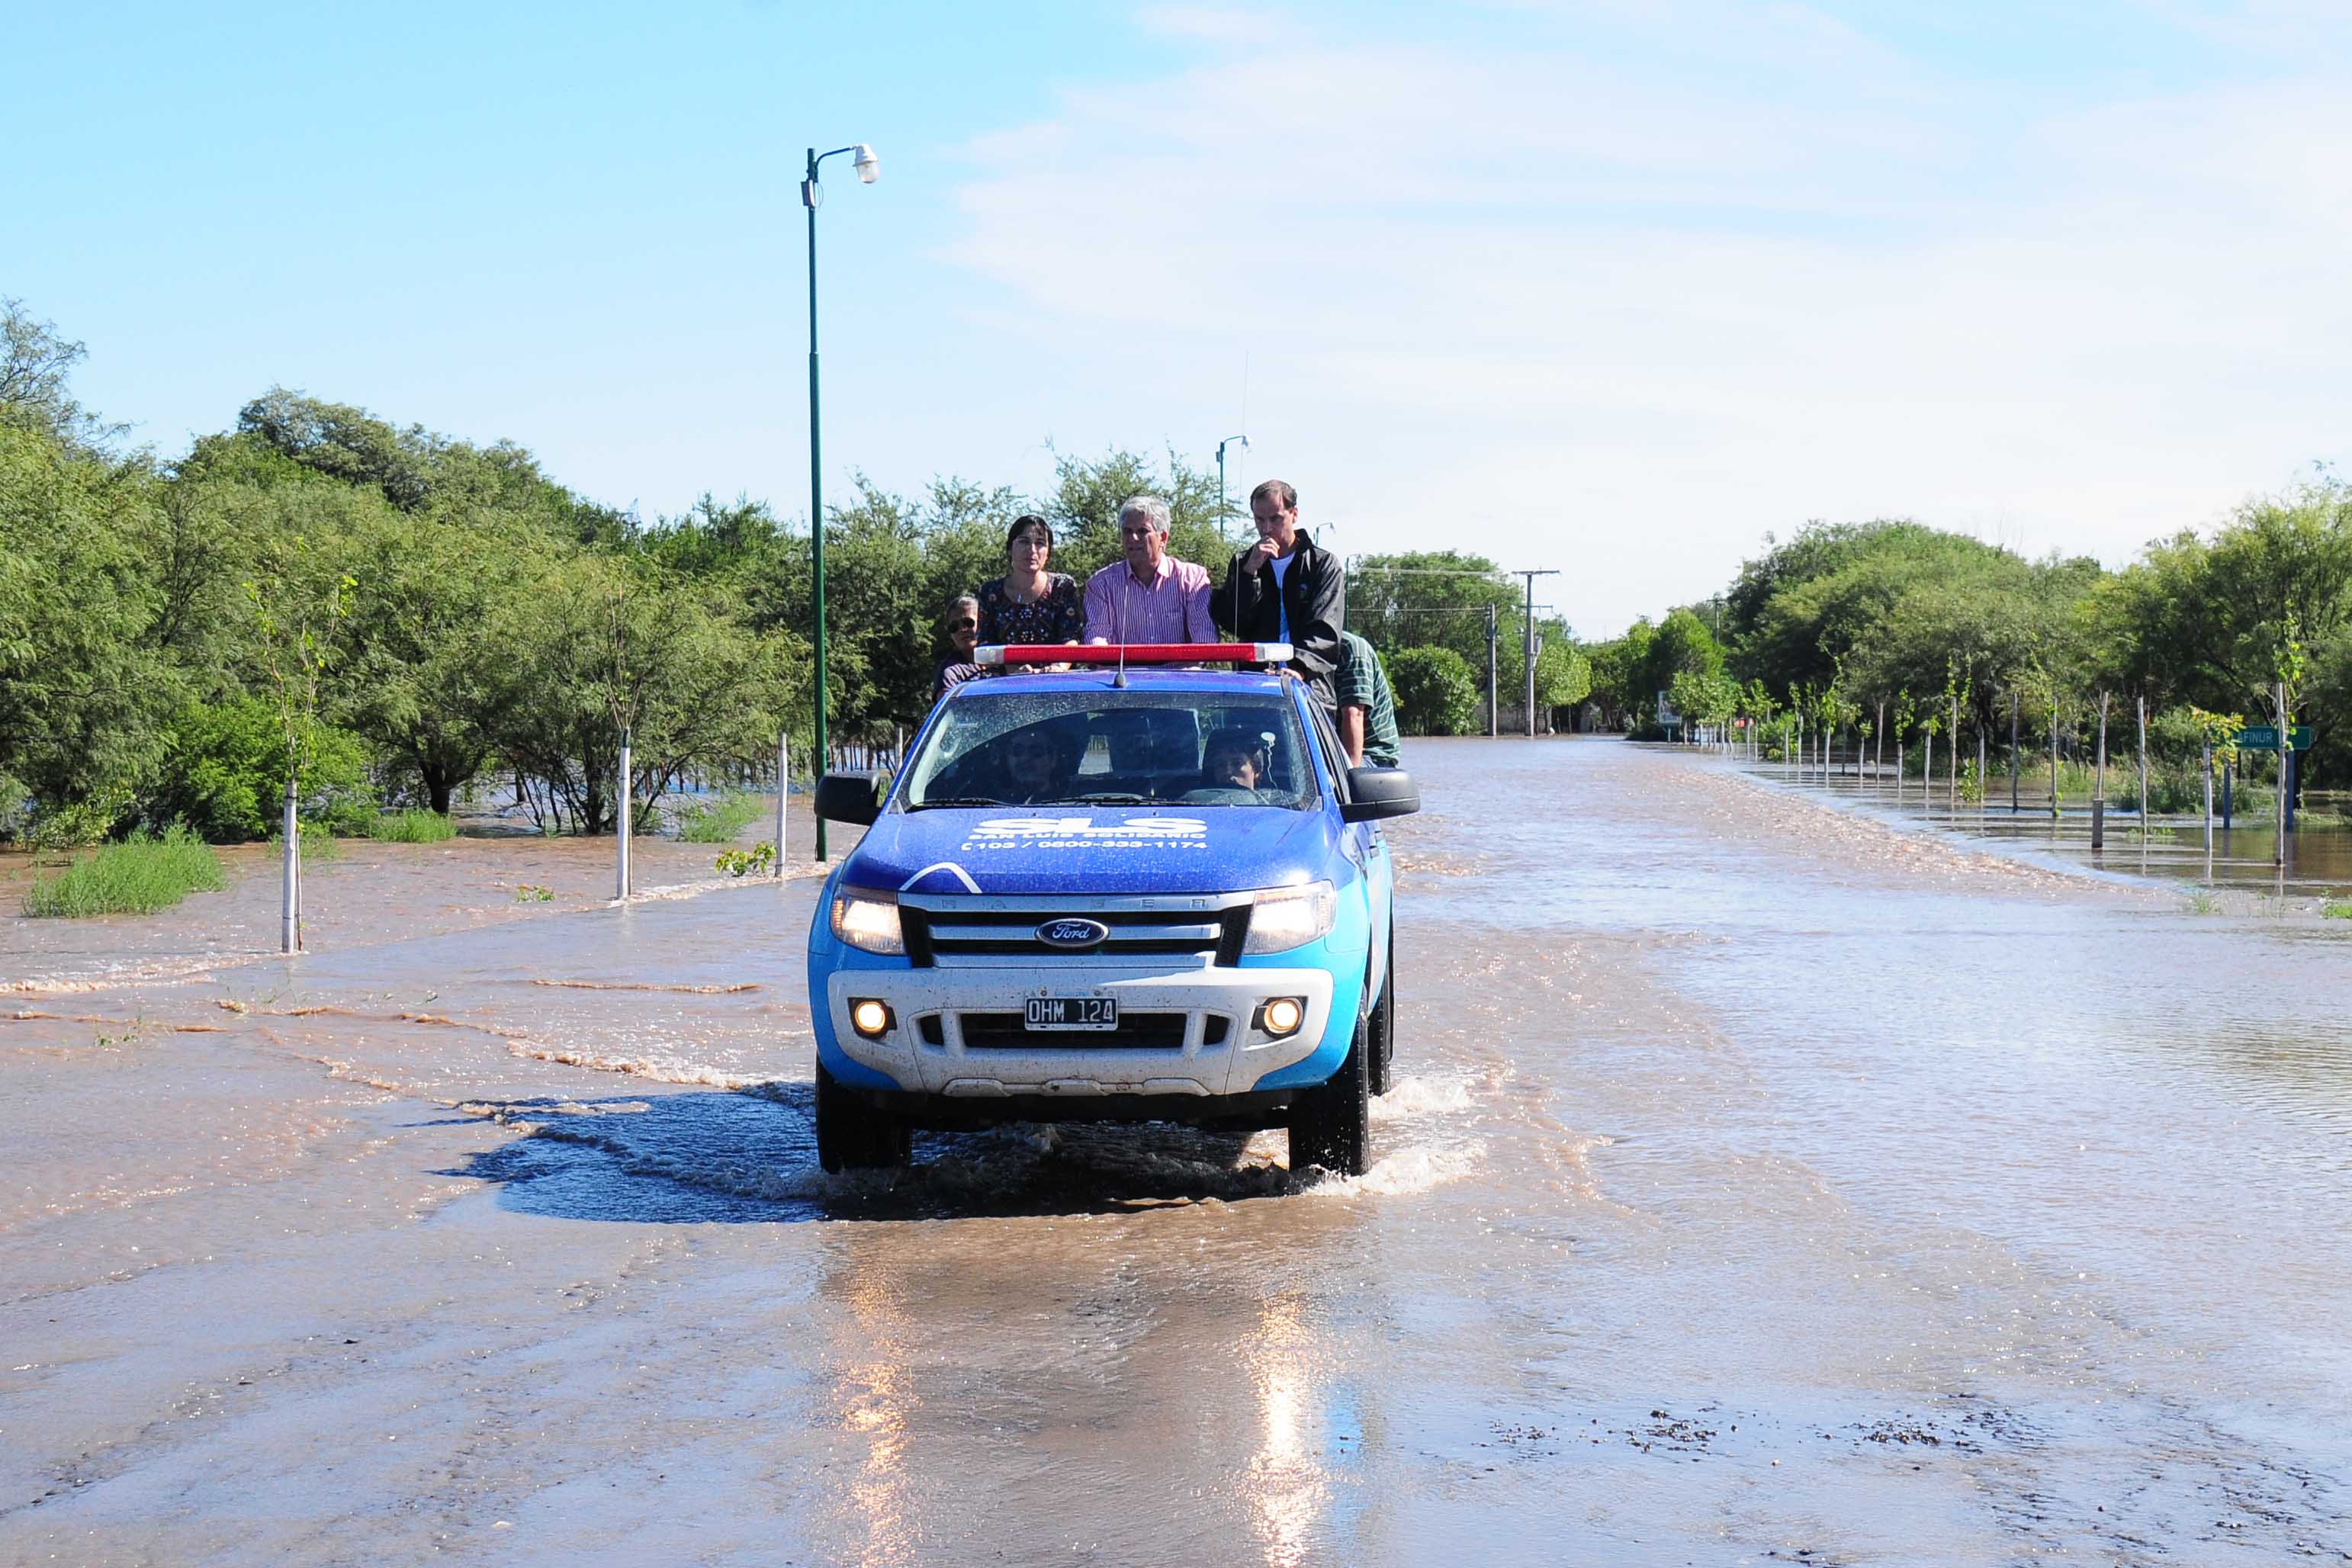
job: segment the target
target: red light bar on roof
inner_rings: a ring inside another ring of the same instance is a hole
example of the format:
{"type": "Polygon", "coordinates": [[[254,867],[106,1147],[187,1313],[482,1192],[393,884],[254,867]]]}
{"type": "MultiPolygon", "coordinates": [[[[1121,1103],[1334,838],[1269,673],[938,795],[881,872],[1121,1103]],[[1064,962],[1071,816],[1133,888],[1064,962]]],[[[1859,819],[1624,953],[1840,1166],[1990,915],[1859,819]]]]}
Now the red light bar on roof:
{"type": "Polygon", "coordinates": [[[987,645],[977,647],[972,658],[978,665],[1012,667],[1053,664],[1108,665],[1276,663],[1287,662],[1294,653],[1290,644],[1263,643],[1037,645],[987,645]]]}

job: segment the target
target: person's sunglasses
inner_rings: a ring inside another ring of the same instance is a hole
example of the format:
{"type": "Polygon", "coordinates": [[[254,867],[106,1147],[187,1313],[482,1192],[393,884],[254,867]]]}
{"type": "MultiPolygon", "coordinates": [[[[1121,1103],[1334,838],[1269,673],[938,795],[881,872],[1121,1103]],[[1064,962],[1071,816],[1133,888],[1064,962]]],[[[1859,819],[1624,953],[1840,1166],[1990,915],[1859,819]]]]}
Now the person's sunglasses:
{"type": "Polygon", "coordinates": [[[953,623],[951,628],[956,631],[977,631],[977,621],[967,618],[959,620],[953,623]]]}

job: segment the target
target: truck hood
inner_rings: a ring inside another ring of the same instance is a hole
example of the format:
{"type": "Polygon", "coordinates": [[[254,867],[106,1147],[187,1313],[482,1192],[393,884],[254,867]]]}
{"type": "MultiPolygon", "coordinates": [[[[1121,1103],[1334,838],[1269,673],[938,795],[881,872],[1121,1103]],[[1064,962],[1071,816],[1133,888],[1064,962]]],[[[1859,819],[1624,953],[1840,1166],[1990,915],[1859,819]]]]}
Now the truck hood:
{"type": "Polygon", "coordinates": [[[1294,884],[1324,878],[1339,855],[1338,827],[1324,812],[1245,806],[1139,808],[993,806],[887,813],[869,827],[844,868],[845,881],[863,887],[928,893],[1044,894],[1221,893],[1294,884]]]}

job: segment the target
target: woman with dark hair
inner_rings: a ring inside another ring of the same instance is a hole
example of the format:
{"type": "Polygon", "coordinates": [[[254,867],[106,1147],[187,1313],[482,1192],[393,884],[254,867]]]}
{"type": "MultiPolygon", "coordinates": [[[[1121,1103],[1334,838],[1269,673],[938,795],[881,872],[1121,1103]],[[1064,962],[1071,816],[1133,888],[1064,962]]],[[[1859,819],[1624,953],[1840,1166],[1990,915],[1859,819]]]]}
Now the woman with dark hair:
{"type": "Polygon", "coordinates": [[[1080,586],[1071,575],[1048,571],[1054,542],[1052,530],[1043,517],[1025,513],[1012,523],[1006,539],[1007,573],[982,584],[978,591],[980,643],[991,645],[1077,643],[1083,634],[1085,616],[1080,586]]]}
{"type": "Polygon", "coordinates": [[[950,652],[938,665],[935,679],[934,701],[957,685],[982,673],[972,656],[979,638],[979,602],[973,595],[964,594],[952,602],[943,626],[950,652]]]}

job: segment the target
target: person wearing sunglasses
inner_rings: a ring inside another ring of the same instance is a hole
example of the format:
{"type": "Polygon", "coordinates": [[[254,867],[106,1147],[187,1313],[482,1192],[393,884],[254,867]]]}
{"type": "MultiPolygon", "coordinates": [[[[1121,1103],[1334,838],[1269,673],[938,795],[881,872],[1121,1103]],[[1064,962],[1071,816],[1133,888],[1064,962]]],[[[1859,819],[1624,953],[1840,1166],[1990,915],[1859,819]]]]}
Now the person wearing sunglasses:
{"type": "Polygon", "coordinates": [[[1044,517],[1025,513],[1012,523],[1006,538],[1007,573],[982,584],[978,591],[980,644],[1073,644],[1080,639],[1086,619],[1079,586],[1072,575],[1048,571],[1054,547],[1053,531],[1044,517]]]}
{"type": "Polygon", "coordinates": [[[952,602],[942,626],[950,651],[938,665],[935,678],[934,702],[964,680],[978,677],[982,672],[972,657],[980,639],[981,608],[977,597],[965,594],[952,602]]]}

